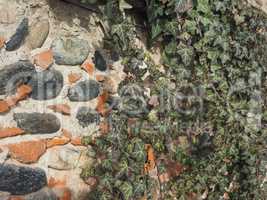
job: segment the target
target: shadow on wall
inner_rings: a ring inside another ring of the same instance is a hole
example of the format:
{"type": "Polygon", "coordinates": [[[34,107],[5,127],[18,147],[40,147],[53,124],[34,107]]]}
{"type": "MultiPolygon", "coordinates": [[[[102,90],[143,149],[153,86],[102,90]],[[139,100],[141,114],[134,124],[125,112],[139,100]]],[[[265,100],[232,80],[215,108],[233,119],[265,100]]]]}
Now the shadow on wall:
{"type": "Polygon", "coordinates": [[[79,3],[80,5],[79,0],[47,0],[48,3],[50,7],[50,9],[54,14],[56,17],[58,21],[64,21],[70,26],[74,25],[73,24],[73,19],[77,17],[80,21],[80,26],[88,30],[90,26],[89,20],[88,16],[92,15],[93,11],[94,13],[101,12],[96,8],[98,7],[90,6],[86,6],[89,8],[82,7],[78,5],[79,3]]]}

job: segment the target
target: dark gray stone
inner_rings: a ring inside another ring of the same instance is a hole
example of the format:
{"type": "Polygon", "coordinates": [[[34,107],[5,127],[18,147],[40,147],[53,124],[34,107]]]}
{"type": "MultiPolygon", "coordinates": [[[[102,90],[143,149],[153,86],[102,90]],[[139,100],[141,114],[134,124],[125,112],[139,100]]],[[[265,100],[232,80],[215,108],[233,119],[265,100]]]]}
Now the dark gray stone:
{"type": "Polygon", "coordinates": [[[25,200],[56,200],[58,199],[56,194],[49,188],[46,187],[38,191],[25,196],[24,199],[25,200]]]}
{"type": "Polygon", "coordinates": [[[17,28],[15,33],[6,44],[6,49],[7,51],[11,51],[15,50],[20,47],[28,33],[28,18],[24,18],[17,28]]]}
{"type": "Polygon", "coordinates": [[[55,115],[48,113],[14,113],[14,119],[17,123],[18,127],[22,129],[27,133],[32,134],[43,134],[54,133],[58,131],[60,129],[61,125],[59,120],[55,115]]]}
{"type": "Polygon", "coordinates": [[[113,50],[111,53],[111,59],[114,61],[118,61],[119,59],[119,53],[118,52],[113,50]]]}
{"type": "Polygon", "coordinates": [[[107,69],[107,65],[105,60],[101,53],[99,51],[95,51],[94,58],[94,63],[96,68],[101,71],[105,71],[107,69]]]}
{"type": "Polygon", "coordinates": [[[47,185],[47,181],[45,172],[42,169],[19,166],[11,164],[0,164],[0,191],[8,192],[12,194],[13,195],[23,195],[38,191],[42,188],[47,185]]]}
{"type": "Polygon", "coordinates": [[[36,100],[46,100],[54,98],[58,96],[63,87],[63,76],[61,73],[61,72],[54,70],[47,70],[34,74],[29,84],[32,88],[31,98],[35,99],[36,100]]]}
{"type": "Polygon", "coordinates": [[[82,102],[91,100],[95,98],[99,95],[100,90],[100,86],[99,83],[93,80],[87,80],[78,83],[69,90],[68,95],[70,101],[82,102]]]}
{"type": "Polygon", "coordinates": [[[0,95],[2,95],[14,93],[18,85],[28,83],[28,82],[35,73],[36,73],[34,65],[33,65],[28,61],[19,61],[15,63],[10,65],[4,66],[3,69],[0,70],[0,95]]]}
{"type": "Polygon", "coordinates": [[[89,52],[89,45],[87,41],[82,39],[74,38],[59,38],[55,40],[54,40],[51,47],[54,57],[56,64],[63,65],[79,65],[83,63],[88,56],[89,52]]]}
{"type": "Polygon", "coordinates": [[[78,110],[76,117],[78,119],[79,123],[82,127],[86,127],[93,123],[97,123],[97,125],[100,121],[100,115],[95,111],[90,108],[86,107],[80,107],[78,110]]]}

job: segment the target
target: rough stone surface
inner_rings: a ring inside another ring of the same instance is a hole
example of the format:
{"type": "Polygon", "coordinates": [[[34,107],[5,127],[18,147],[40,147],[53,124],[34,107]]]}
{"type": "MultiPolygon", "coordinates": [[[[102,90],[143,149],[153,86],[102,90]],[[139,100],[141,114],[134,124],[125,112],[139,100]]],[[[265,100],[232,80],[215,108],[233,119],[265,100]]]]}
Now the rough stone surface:
{"type": "Polygon", "coordinates": [[[6,39],[2,36],[0,36],[0,50],[3,46],[4,48],[4,46],[6,39]]]}
{"type": "Polygon", "coordinates": [[[34,64],[35,64],[40,67],[44,70],[48,69],[53,63],[53,55],[51,50],[46,50],[48,51],[45,51],[35,55],[33,58],[34,60],[34,64]]]}
{"type": "Polygon", "coordinates": [[[36,22],[30,27],[29,34],[26,40],[26,44],[30,49],[34,49],[39,48],[42,46],[46,39],[49,33],[49,21],[47,20],[41,20],[36,22]]]}
{"type": "Polygon", "coordinates": [[[45,153],[46,149],[46,142],[42,140],[37,140],[39,141],[28,141],[12,144],[7,145],[10,154],[12,158],[22,163],[28,164],[37,162],[40,157],[41,156],[45,153]]]}
{"type": "Polygon", "coordinates": [[[68,95],[70,101],[79,101],[77,102],[87,101],[91,100],[95,98],[99,95],[100,89],[99,83],[93,80],[87,80],[78,83],[69,90],[68,95]]]}
{"type": "Polygon", "coordinates": [[[115,82],[114,78],[108,77],[107,76],[103,82],[103,86],[104,90],[112,94],[115,94],[117,92],[117,88],[116,81],[115,82]]]}
{"type": "Polygon", "coordinates": [[[0,165],[6,161],[8,157],[9,152],[8,148],[6,148],[0,147],[3,149],[0,149],[0,165]]]}
{"type": "Polygon", "coordinates": [[[60,170],[68,170],[72,169],[76,167],[79,161],[81,153],[76,149],[72,147],[68,146],[64,146],[61,148],[57,148],[59,147],[54,148],[49,158],[48,163],[49,168],[60,170]]]}
{"type": "Polygon", "coordinates": [[[100,115],[95,111],[90,108],[86,107],[80,107],[78,110],[76,117],[78,119],[79,123],[82,127],[86,127],[93,123],[97,123],[98,124],[100,120],[100,115]]]}
{"type": "Polygon", "coordinates": [[[95,67],[99,70],[101,71],[105,71],[107,68],[107,64],[104,58],[100,52],[99,51],[95,51],[94,58],[95,67]]]}
{"type": "Polygon", "coordinates": [[[51,105],[47,107],[55,112],[61,113],[65,115],[70,115],[71,113],[71,109],[69,105],[67,104],[54,104],[56,105],[51,105]]]}
{"type": "Polygon", "coordinates": [[[0,129],[0,139],[2,138],[15,136],[23,134],[24,132],[23,130],[19,128],[14,127],[12,128],[8,128],[0,129]]]}
{"type": "Polygon", "coordinates": [[[15,50],[20,47],[28,33],[28,18],[24,18],[17,28],[15,33],[6,44],[6,49],[7,51],[11,51],[15,50]]]}
{"type": "Polygon", "coordinates": [[[61,73],[61,72],[54,70],[48,70],[44,71],[34,74],[29,84],[32,88],[31,98],[35,99],[36,100],[45,100],[54,98],[58,96],[63,86],[63,77],[61,73]]]}
{"type": "Polygon", "coordinates": [[[58,200],[57,195],[49,188],[46,187],[38,191],[25,196],[24,199],[25,200],[58,200]]]}
{"type": "Polygon", "coordinates": [[[13,93],[19,84],[27,83],[29,80],[33,75],[36,72],[34,66],[28,61],[19,61],[15,63],[10,65],[4,66],[3,69],[0,70],[0,95],[10,94],[13,93]]]}
{"type": "Polygon", "coordinates": [[[68,76],[68,80],[70,84],[76,83],[78,81],[82,78],[82,74],[80,73],[70,73],[68,76]]]}
{"type": "Polygon", "coordinates": [[[89,53],[89,45],[87,41],[82,39],[74,38],[59,38],[55,40],[54,40],[51,47],[54,57],[56,63],[60,65],[78,65],[82,64],[87,57],[89,53]]]}
{"type": "Polygon", "coordinates": [[[6,192],[1,192],[0,190],[0,200],[10,200],[10,193],[6,192]]]}
{"type": "Polygon", "coordinates": [[[47,113],[15,113],[14,115],[14,119],[17,123],[18,127],[22,129],[27,133],[36,134],[44,134],[57,132],[60,128],[60,122],[58,118],[55,115],[47,113]]]}
{"type": "Polygon", "coordinates": [[[0,23],[6,24],[10,24],[15,22],[16,20],[16,13],[14,11],[14,7],[15,7],[13,3],[11,3],[11,1],[2,2],[4,1],[0,2],[0,23]]]}
{"type": "Polygon", "coordinates": [[[267,13],[267,0],[248,0],[249,3],[255,7],[260,9],[264,12],[267,13]]]}
{"type": "Polygon", "coordinates": [[[70,142],[71,140],[71,139],[65,136],[60,136],[62,137],[57,137],[50,139],[48,139],[46,144],[47,148],[51,148],[55,146],[65,145],[66,144],[70,142]]]}
{"type": "Polygon", "coordinates": [[[11,164],[1,164],[0,167],[0,191],[8,192],[12,194],[13,195],[23,195],[38,191],[39,190],[44,187],[47,183],[46,175],[44,171],[38,168],[34,168],[19,166],[11,164]]]}

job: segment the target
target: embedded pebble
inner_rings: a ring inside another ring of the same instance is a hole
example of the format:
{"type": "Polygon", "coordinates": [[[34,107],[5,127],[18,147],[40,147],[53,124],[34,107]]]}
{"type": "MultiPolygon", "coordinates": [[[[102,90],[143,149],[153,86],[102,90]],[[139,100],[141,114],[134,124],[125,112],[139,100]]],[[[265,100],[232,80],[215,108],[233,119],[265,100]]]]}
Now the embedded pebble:
{"type": "Polygon", "coordinates": [[[15,92],[15,90],[19,84],[23,84],[27,83],[36,72],[35,69],[34,65],[33,65],[28,61],[19,61],[10,65],[4,66],[3,69],[0,70],[0,95],[10,94],[15,92]]]}
{"type": "Polygon", "coordinates": [[[49,33],[49,21],[47,20],[41,20],[43,21],[38,21],[36,22],[30,27],[29,34],[26,40],[26,44],[30,49],[34,49],[42,47],[42,46],[46,39],[49,33]]]}
{"type": "Polygon", "coordinates": [[[18,127],[22,129],[26,132],[32,134],[43,134],[54,133],[58,131],[60,129],[61,125],[59,120],[55,115],[48,113],[14,113],[13,118],[14,116],[14,119],[17,123],[18,127]]]}
{"type": "Polygon", "coordinates": [[[6,44],[6,50],[9,51],[13,51],[19,48],[23,42],[28,33],[28,18],[24,18],[17,28],[15,33],[6,44]]]}
{"type": "Polygon", "coordinates": [[[86,59],[88,57],[89,51],[89,45],[87,41],[82,39],[74,38],[58,38],[53,41],[51,48],[53,52],[54,58],[56,63],[60,65],[79,65],[83,63],[86,59]]]}
{"type": "Polygon", "coordinates": [[[1,164],[0,167],[0,191],[8,192],[12,194],[13,195],[23,195],[38,191],[39,190],[46,185],[47,185],[47,181],[45,172],[42,169],[38,168],[33,168],[21,166],[19,166],[12,164],[1,164]]]}
{"type": "Polygon", "coordinates": [[[31,98],[35,99],[36,100],[45,100],[52,99],[58,96],[61,91],[63,87],[63,76],[60,71],[52,70],[47,70],[40,72],[33,75],[32,79],[30,80],[29,84],[32,88],[31,98]]]}
{"type": "Polygon", "coordinates": [[[98,51],[95,51],[94,58],[94,63],[96,68],[101,71],[105,71],[107,68],[107,64],[103,56],[100,52],[101,51],[96,50],[98,51]]]}
{"type": "Polygon", "coordinates": [[[29,194],[22,198],[25,200],[58,200],[57,196],[53,190],[47,187],[44,188],[36,192],[29,194]]]}
{"type": "Polygon", "coordinates": [[[82,102],[91,100],[95,98],[99,95],[100,90],[100,86],[99,83],[93,80],[87,80],[78,83],[71,88],[70,89],[68,93],[68,98],[69,96],[70,101],[82,102]]]}
{"type": "Polygon", "coordinates": [[[76,117],[78,119],[79,123],[82,127],[87,127],[91,124],[93,123],[97,123],[97,125],[100,121],[100,116],[97,112],[92,109],[88,107],[80,107],[78,110],[76,117]]]}
{"type": "Polygon", "coordinates": [[[72,147],[66,146],[62,146],[64,147],[57,147],[52,150],[49,157],[48,163],[48,167],[53,169],[60,170],[69,170],[75,168],[79,161],[81,153],[80,151],[72,147]]]}

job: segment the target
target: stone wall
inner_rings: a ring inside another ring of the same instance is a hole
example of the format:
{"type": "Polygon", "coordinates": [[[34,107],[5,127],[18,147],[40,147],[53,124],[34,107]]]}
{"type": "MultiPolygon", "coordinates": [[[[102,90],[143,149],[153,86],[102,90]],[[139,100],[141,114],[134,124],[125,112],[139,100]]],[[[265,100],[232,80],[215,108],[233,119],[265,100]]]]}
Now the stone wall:
{"type": "Polygon", "coordinates": [[[259,9],[260,9],[267,14],[267,0],[248,0],[249,3],[255,7],[259,9]]]}
{"type": "Polygon", "coordinates": [[[0,199],[45,199],[83,199],[90,188],[80,177],[81,169],[92,162],[86,155],[88,150],[81,142],[81,137],[95,133],[99,133],[104,113],[99,107],[105,94],[116,95],[117,87],[124,76],[121,65],[119,60],[112,60],[111,52],[107,52],[102,49],[103,32],[96,25],[96,15],[88,11],[57,0],[52,1],[40,0],[0,0],[0,199]]]}

